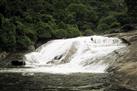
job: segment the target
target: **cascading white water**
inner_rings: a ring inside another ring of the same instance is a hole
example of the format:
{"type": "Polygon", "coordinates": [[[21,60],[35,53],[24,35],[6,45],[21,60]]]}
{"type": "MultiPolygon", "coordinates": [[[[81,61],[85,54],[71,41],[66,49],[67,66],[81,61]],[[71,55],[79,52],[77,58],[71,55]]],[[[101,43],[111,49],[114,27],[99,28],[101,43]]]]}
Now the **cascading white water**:
{"type": "MultiPolygon", "coordinates": [[[[27,67],[32,67],[34,68],[30,70],[36,72],[38,72],[60,73],[65,73],[84,72],[90,72],[101,73],[105,72],[105,70],[109,65],[110,62],[105,62],[104,58],[115,50],[119,49],[125,46],[120,39],[116,38],[107,37],[99,36],[90,36],[86,37],[80,37],[68,39],[62,39],[49,41],[49,42],[36,49],[36,51],[25,55],[24,58],[27,67]]],[[[109,61],[111,61],[110,59],[109,61]]]]}
{"type": "Polygon", "coordinates": [[[80,73],[85,73],[89,72],[94,73],[104,73],[105,71],[113,61],[118,58],[117,57],[115,51],[122,48],[126,46],[120,39],[116,38],[99,36],[90,36],[86,37],[81,37],[66,39],[53,40],[41,46],[33,52],[24,55],[24,60],[26,64],[25,66],[27,67],[23,68],[14,68],[4,69],[0,70],[0,72],[36,72],[53,73],[57,73],[64,74],[82,72],[80,73]]]}

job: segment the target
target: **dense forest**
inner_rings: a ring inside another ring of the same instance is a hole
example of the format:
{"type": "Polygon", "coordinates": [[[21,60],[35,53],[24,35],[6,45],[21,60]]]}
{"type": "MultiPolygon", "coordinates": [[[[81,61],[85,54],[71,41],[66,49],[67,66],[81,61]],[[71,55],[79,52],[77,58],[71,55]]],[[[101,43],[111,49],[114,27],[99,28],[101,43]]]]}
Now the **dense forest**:
{"type": "Polygon", "coordinates": [[[79,36],[86,36],[96,34],[105,33],[109,33],[113,31],[114,30],[118,29],[122,26],[129,23],[136,24],[137,20],[137,1],[135,0],[82,0],[0,0],[0,51],[15,51],[28,50],[29,46],[34,46],[39,42],[43,43],[49,41],[47,40],[62,38],[69,38],[79,36]]]}

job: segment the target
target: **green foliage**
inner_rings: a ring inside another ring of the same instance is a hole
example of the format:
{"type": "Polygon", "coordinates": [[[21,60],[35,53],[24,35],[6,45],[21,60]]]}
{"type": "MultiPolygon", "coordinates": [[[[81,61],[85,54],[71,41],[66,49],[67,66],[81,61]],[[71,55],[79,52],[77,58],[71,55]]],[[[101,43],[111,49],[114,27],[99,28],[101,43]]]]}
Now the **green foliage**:
{"type": "Polygon", "coordinates": [[[0,27],[1,27],[4,21],[4,17],[1,13],[0,15],[0,27]]]}
{"type": "Polygon", "coordinates": [[[92,22],[94,22],[94,24],[97,19],[98,18],[96,12],[92,9],[94,8],[85,5],[81,3],[82,4],[77,4],[73,3],[69,5],[66,9],[69,14],[68,13],[67,19],[68,23],[73,23],[77,24],[80,30],[85,30],[85,27],[84,26],[91,23],[92,22]]]}
{"type": "Polygon", "coordinates": [[[105,23],[102,23],[98,25],[97,28],[98,32],[101,33],[101,31],[106,31],[110,30],[110,29],[109,25],[105,23]]]}
{"type": "Polygon", "coordinates": [[[136,13],[137,9],[137,1],[136,0],[132,1],[134,0],[125,0],[126,6],[127,4],[128,11],[127,12],[129,19],[128,18],[129,21],[127,22],[132,23],[137,23],[137,11],[136,13]]]}
{"type": "Polygon", "coordinates": [[[29,46],[32,45],[33,45],[33,43],[30,39],[29,37],[25,36],[18,36],[17,39],[17,49],[23,50],[28,49],[29,46]]]}
{"type": "Polygon", "coordinates": [[[132,2],[132,0],[125,0],[125,2],[122,0],[11,0],[0,0],[0,48],[1,50],[12,51],[22,49],[28,49],[28,45],[33,45],[38,42],[46,42],[51,39],[62,38],[70,38],[83,35],[92,35],[99,32],[100,33],[107,33],[111,31],[113,29],[118,28],[122,25],[127,23],[130,21],[136,21],[136,1],[132,2]]]}
{"type": "Polygon", "coordinates": [[[112,22],[111,26],[109,27],[113,28],[117,28],[120,27],[120,23],[118,22],[112,22]]]}
{"type": "Polygon", "coordinates": [[[116,18],[118,22],[122,25],[126,24],[130,21],[128,15],[126,14],[118,14],[120,15],[116,15],[116,18]]]}
{"type": "Polygon", "coordinates": [[[83,33],[83,35],[88,36],[94,35],[96,33],[91,29],[86,29],[83,33]]]}
{"type": "Polygon", "coordinates": [[[100,20],[97,27],[98,32],[104,31],[104,33],[108,33],[112,30],[116,28],[120,27],[120,24],[114,16],[109,16],[105,17],[101,19],[100,20]]]}
{"type": "Polygon", "coordinates": [[[104,24],[110,25],[114,22],[116,22],[117,21],[114,16],[106,16],[108,17],[101,18],[99,22],[99,24],[106,23],[104,24]]]}
{"type": "Polygon", "coordinates": [[[50,39],[52,37],[51,33],[52,31],[52,27],[47,23],[41,22],[40,21],[36,27],[37,34],[38,38],[43,39],[50,39]]]}
{"type": "Polygon", "coordinates": [[[3,21],[2,26],[0,30],[0,35],[1,33],[0,38],[0,45],[1,49],[6,50],[12,50],[12,47],[15,47],[16,43],[16,38],[15,25],[8,20],[10,19],[5,19],[5,21],[3,21]]]}
{"type": "Polygon", "coordinates": [[[55,37],[56,38],[67,38],[67,31],[63,29],[56,29],[53,33],[53,34],[55,37]]]}
{"type": "Polygon", "coordinates": [[[81,33],[78,28],[79,27],[75,26],[68,25],[66,30],[67,32],[67,37],[69,38],[76,37],[81,35],[81,33]]]}

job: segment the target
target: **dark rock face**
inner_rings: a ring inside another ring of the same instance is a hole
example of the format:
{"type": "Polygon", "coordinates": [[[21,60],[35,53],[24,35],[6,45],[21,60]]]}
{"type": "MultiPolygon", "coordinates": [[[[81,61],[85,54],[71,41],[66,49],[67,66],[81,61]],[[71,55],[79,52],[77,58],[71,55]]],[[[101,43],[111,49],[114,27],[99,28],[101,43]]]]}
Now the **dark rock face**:
{"type": "Polygon", "coordinates": [[[23,61],[18,60],[14,60],[10,62],[12,63],[11,64],[14,66],[21,66],[25,65],[25,62],[23,61]]]}
{"type": "Polygon", "coordinates": [[[123,38],[119,38],[123,41],[122,42],[128,45],[131,45],[131,43],[125,39],[123,38]]]}

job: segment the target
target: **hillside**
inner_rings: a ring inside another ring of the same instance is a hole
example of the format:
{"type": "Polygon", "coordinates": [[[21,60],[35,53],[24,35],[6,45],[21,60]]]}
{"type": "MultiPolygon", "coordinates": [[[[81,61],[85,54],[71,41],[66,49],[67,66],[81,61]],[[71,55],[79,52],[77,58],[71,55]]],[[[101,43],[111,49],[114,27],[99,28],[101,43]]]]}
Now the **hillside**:
{"type": "MultiPolygon", "coordinates": [[[[38,43],[44,43],[48,41],[48,40],[62,38],[67,38],[86,35],[90,35],[104,33],[109,33],[120,28],[122,26],[129,23],[129,19],[127,19],[128,13],[126,2],[125,3],[124,0],[83,0],[31,0],[0,0],[0,50],[3,51],[22,51],[30,49],[30,47],[36,47],[38,43]]],[[[132,8],[136,5],[132,5],[132,7],[130,8],[132,8]]],[[[130,4],[132,2],[127,2],[128,3],[130,4]]]]}

